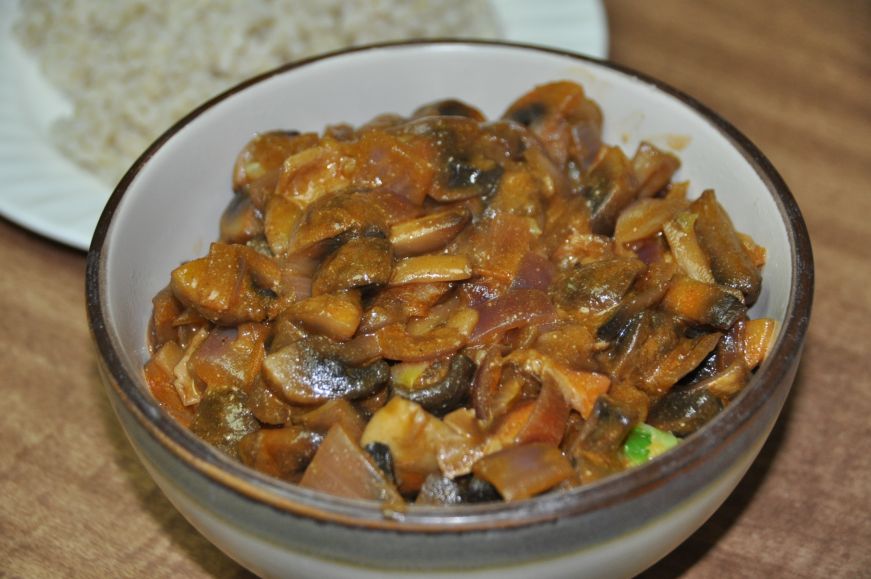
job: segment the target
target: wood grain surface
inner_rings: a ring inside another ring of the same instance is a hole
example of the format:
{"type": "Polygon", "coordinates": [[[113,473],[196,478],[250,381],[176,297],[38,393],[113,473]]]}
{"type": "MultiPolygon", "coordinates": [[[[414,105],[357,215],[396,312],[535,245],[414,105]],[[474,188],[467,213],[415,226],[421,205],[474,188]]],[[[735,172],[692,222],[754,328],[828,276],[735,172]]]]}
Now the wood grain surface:
{"type": "MultiPolygon", "coordinates": [[[[812,239],[816,262],[816,292],[812,322],[797,382],[772,436],[743,481],[719,511],[685,543],[642,576],[647,577],[871,577],[871,337],[871,3],[866,0],[656,0],[608,0],[612,59],[665,80],[717,110],[764,150],[790,186],[804,214],[812,239]]],[[[0,577],[241,577],[249,574],[213,547],[178,514],[147,476],[116,422],[99,382],[84,311],[84,254],[49,242],[0,218],[0,577]]]]}

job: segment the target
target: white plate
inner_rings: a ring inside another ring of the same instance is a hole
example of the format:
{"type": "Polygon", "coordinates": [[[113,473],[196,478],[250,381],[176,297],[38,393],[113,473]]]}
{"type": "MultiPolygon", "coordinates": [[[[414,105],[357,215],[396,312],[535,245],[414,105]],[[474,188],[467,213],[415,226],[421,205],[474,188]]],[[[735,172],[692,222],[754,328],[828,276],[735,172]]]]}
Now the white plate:
{"type": "MultiPolygon", "coordinates": [[[[14,1],[0,0],[0,214],[26,228],[62,243],[85,250],[89,247],[93,230],[112,188],[66,158],[53,146],[50,135],[52,121],[70,113],[70,106],[58,92],[42,78],[35,64],[13,38],[10,29],[17,9],[14,1]]],[[[605,11],[600,0],[492,0],[507,40],[555,47],[603,58],[607,56],[608,35],[605,11]]]]}

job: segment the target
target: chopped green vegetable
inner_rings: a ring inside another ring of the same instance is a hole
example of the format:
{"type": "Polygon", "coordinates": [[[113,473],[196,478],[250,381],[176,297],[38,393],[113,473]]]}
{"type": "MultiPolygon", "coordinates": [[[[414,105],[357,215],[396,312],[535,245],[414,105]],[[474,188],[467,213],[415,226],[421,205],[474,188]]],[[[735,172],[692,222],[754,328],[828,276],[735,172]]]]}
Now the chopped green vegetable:
{"type": "Polygon", "coordinates": [[[636,466],[644,463],[660,455],[678,444],[679,439],[669,432],[658,429],[643,422],[635,427],[630,432],[623,447],[624,459],[629,466],[636,466]]]}

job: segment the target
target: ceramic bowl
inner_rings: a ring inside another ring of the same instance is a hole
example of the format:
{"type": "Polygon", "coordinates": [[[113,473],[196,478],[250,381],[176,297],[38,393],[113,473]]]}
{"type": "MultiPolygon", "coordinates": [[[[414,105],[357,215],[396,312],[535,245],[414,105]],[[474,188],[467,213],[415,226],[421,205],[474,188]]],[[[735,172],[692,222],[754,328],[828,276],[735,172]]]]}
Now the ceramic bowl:
{"type": "Polygon", "coordinates": [[[87,284],[88,313],[108,394],[130,441],[158,485],[177,508],[202,534],[233,558],[259,575],[301,577],[537,577],[631,576],[654,563],[696,530],[729,495],[758,453],[777,418],[796,373],[811,309],[813,268],[810,244],[800,212],[786,185],[763,154],[734,127],[698,102],[661,82],[619,66],[553,50],[497,43],[429,42],[366,47],[292,64],[245,82],[199,107],[160,137],[133,166],[116,188],[99,222],[88,257],[87,284]],[[361,123],[384,111],[408,114],[422,103],[455,96],[479,107],[492,119],[514,99],[537,84],[560,79],[579,81],[605,112],[604,141],[621,145],[630,155],[641,138],[678,153],[683,163],[677,178],[691,181],[691,196],[713,187],[738,227],[768,249],[762,294],[750,313],[779,320],[779,338],[748,386],[723,413],[676,449],[644,466],[585,487],[514,503],[440,508],[410,507],[405,513],[384,513],[378,504],[336,498],[293,486],[250,470],[197,439],[165,414],[150,397],[142,376],[151,297],[168,283],[170,271],[181,262],[204,254],[216,236],[219,217],[230,198],[230,174],[236,154],[255,132],[281,128],[315,131],[335,122],[361,123]]]}

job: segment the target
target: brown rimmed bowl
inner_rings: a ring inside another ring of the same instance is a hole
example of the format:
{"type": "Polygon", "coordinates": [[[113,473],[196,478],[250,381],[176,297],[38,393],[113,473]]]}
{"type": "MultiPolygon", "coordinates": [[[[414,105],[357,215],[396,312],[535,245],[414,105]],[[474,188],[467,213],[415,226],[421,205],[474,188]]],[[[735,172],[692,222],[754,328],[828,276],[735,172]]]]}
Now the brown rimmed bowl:
{"type": "Polygon", "coordinates": [[[711,110],[664,83],[619,66],[553,50],[500,43],[446,41],[381,45],[345,51],[288,65],[240,84],[199,107],[163,134],[137,161],[116,188],[101,217],[88,256],[86,289],[88,314],[108,395],[122,426],[147,469],[173,504],[203,535],[243,565],[263,576],[320,577],[544,577],[630,576],[646,568],[681,543],[717,509],[741,479],[770,433],[794,380],[810,315],[813,289],[813,261],[807,231],[792,194],[765,156],[742,134],[711,110]],[[421,104],[452,96],[476,105],[492,118],[534,85],[560,79],[577,80],[601,107],[605,118],[604,139],[631,152],[642,138],[678,152],[683,164],[677,178],[692,181],[691,196],[712,187],[738,227],[768,249],[762,294],[750,314],[778,319],[780,332],[770,354],[745,389],[724,412],[674,450],[643,466],[584,487],[513,503],[440,508],[412,506],[404,513],[384,513],[380,504],[336,498],[285,483],[244,467],[198,439],[164,413],[150,396],[141,372],[148,355],[146,337],[152,297],[167,283],[170,271],[183,261],[202,255],[217,236],[218,218],[229,199],[231,167],[239,149],[257,132],[281,128],[316,131],[336,122],[361,123],[382,112],[409,113],[421,104]]]}

